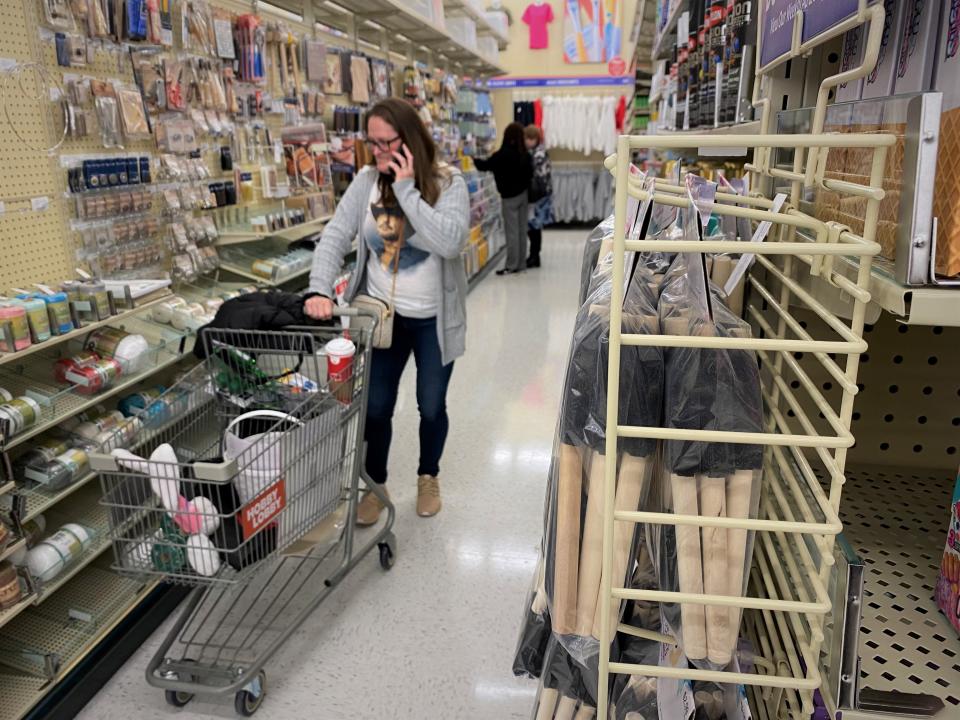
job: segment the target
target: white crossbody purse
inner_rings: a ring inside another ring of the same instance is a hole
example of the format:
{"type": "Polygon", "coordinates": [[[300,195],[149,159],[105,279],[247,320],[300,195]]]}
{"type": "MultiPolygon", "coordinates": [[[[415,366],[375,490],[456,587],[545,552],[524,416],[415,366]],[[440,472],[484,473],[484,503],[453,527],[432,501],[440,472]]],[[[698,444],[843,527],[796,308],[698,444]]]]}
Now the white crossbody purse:
{"type": "Polygon", "coordinates": [[[351,303],[352,307],[363,310],[377,317],[377,322],[372,334],[372,346],[376,349],[387,349],[391,347],[393,336],[393,321],[395,312],[394,303],[397,279],[399,269],[400,251],[398,247],[393,268],[393,278],[389,304],[368,294],[357,294],[351,303]]]}

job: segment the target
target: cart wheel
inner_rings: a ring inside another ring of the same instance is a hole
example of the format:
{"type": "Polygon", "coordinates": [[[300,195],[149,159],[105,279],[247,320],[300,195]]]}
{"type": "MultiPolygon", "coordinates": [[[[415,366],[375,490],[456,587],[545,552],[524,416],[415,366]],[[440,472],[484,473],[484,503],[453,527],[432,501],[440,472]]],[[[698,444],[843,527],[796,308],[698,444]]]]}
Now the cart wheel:
{"type": "MultiPolygon", "coordinates": [[[[181,691],[165,690],[165,699],[168,705],[177,708],[181,708],[187,705],[193,699],[195,694],[181,691]]],[[[179,678],[189,682],[193,680],[193,675],[183,675],[179,678]]],[[[195,661],[186,657],[183,661],[189,664],[195,661]]]]}
{"type": "Polygon", "coordinates": [[[380,563],[384,570],[389,570],[393,567],[395,559],[393,551],[388,543],[379,543],[380,563]]]}
{"type": "Polygon", "coordinates": [[[167,690],[165,693],[165,699],[168,705],[177,708],[181,708],[187,705],[194,697],[193,693],[188,693],[171,690],[167,690]]]}
{"type": "Polygon", "coordinates": [[[253,682],[246,688],[237,692],[235,698],[235,709],[238,714],[244,717],[251,717],[256,713],[263,701],[266,690],[265,672],[261,671],[253,682]]]}

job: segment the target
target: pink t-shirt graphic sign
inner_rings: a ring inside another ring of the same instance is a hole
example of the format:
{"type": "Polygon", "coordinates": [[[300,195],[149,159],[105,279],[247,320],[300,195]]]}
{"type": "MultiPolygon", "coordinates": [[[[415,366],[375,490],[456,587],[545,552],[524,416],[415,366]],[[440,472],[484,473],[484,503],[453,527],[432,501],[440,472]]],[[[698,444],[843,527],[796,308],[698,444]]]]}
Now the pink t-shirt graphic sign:
{"type": "Polygon", "coordinates": [[[549,3],[531,3],[525,10],[521,20],[529,26],[529,48],[533,50],[549,48],[549,35],[547,25],[554,20],[553,12],[549,3]]]}

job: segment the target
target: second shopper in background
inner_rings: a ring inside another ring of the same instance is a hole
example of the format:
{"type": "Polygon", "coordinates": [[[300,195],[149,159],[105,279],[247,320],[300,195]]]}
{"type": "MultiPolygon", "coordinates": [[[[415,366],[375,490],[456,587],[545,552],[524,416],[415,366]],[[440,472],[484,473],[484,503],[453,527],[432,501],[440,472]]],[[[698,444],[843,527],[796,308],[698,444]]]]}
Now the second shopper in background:
{"type": "Polygon", "coordinates": [[[493,171],[497,189],[502,199],[502,212],[506,239],[507,257],[505,267],[497,271],[498,275],[521,272],[526,267],[527,249],[528,194],[532,171],[532,160],[525,146],[523,125],[511,122],[505,129],[501,146],[489,159],[475,159],[475,165],[480,171],[493,171]]]}
{"type": "Polygon", "coordinates": [[[532,157],[533,172],[528,194],[528,199],[530,204],[528,225],[529,253],[526,263],[527,268],[539,268],[541,264],[540,256],[542,241],[542,228],[553,222],[552,203],[552,172],[551,163],[544,143],[541,129],[535,125],[529,125],[524,130],[525,144],[532,157]]]}

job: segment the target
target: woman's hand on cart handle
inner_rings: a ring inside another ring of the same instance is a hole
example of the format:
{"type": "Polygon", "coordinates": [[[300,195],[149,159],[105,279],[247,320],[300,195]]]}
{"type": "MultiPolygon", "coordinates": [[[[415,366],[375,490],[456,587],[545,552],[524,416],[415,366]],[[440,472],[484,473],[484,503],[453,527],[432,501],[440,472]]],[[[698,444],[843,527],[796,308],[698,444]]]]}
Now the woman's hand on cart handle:
{"type": "Polygon", "coordinates": [[[316,320],[329,320],[334,315],[334,304],[331,299],[320,295],[315,295],[304,301],[304,311],[307,316],[316,320]]]}

